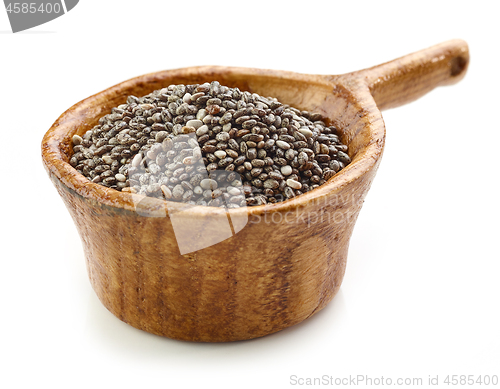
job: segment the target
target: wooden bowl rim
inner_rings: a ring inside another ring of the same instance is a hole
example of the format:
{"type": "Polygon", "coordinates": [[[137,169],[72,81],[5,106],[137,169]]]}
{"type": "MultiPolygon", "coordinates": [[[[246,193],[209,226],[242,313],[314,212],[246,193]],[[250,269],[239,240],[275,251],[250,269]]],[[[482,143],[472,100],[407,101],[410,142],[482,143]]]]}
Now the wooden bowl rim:
{"type": "MultiPolygon", "coordinates": [[[[289,212],[322,198],[337,193],[346,186],[359,179],[373,168],[381,157],[385,141],[385,128],[381,114],[363,78],[355,72],[338,76],[316,75],[277,70],[237,67],[215,66],[195,66],[148,73],[124,81],[95,94],[73,105],[60,116],[47,132],[42,141],[42,158],[45,168],[53,180],[55,177],[67,189],[86,199],[117,209],[136,212],[134,196],[146,197],[145,196],[121,192],[92,182],[75,170],[69,163],[64,160],[62,148],[64,136],[79,124],[79,115],[82,111],[96,106],[95,102],[104,96],[111,95],[128,86],[179,75],[192,77],[198,75],[214,75],[214,79],[219,74],[239,73],[249,77],[276,77],[324,86],[332,87],[332,93],[340,87],[343,97],[356,106],[363,127],[367,126],[370,137],[368,143],[352,158],[352,162],[323,185],[299,196],[278,203],[229,209],[229,213],[236,215],[245,212],[248,216],[274,212],[289,212]]],[[[185,204],[152,198],[148,198],[152,210],[168,206],[169,211],[185,209],[185,204]]],[[[202,206],[192,206],[188,213],[192,215],[207,215],[220,213],[221,208],[202,206]]]]}

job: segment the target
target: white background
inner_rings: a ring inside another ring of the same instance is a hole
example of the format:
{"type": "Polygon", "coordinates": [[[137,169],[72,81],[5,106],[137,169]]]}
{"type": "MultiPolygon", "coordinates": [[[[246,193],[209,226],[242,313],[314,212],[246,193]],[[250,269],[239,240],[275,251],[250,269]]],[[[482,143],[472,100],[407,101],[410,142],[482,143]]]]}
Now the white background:
{"type": "Polygon", "coordinates": [[[427,1],[410,2],[382,1],[341,2],[221,1],[112,1],[82,0],[69,14],[25,32],[12,35],[5,10],[0,9],[1,70],[0,75],[1,171],[2,233],[0,345],[0,388],[230,388],[277,388],[300,387],[298,379],[331,376],[336,379],[365,374],[372,378],[423,378],[439,376],[441,388],[447,375],[500,375],[500,350],[499,159],[499,30],[495,2],[427,1]],[[40,144],[43,135],[62,112],[81,99],[129,78],[157,70],[207,64],[282,69],[306,73],[339,74],[369,67],[453,38],[465,39],[470,45],[471,63],[465,79],[458,84],[437,89],[410,105],[383,112],[387,131],[386,149],[380,169],[362,210],[351,240],[346,274],[340,292],[324,310],[300,325],[260,339],[223,344],[200,344],[175,341],[136,330],[118,320],[99,303],[87,278],[82,247],[74,224],[42,166],[40,144]]]}

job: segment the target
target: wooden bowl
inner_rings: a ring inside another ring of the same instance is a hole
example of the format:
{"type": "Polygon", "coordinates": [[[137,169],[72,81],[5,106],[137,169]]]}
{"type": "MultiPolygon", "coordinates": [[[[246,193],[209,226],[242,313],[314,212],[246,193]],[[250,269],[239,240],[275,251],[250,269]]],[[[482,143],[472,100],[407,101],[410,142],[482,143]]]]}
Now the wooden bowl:
{"type": "Polygon", "coordinates": [[[117,317],[136,328],[175,339],[209,342],[236,341],[264,336],[301,322],[326,306],[339,289],[344,275],[349,241],[357,217],[380,162],[384,146],[385,130],[380,110],[398,106],[416,99],[436,87],[455,83],[463,77],[469,61],[467,44],[460,40],[453,40],[372,68],[339,76],[307,75],[283,71],[210,66],[161,71],[128,80],[79,102],[60,116],[43,138],[42,155],[45,168],[72,216],[82,240],[90,281],[101,302],[117,317]],[[72,152],[71,139],[74,134],[81,135],[98,123],[99,118],[126,101],[128,95],[142,96],[170,84],[203,83],[215,80],[227,86],[278,98],[282,102],[301,109],[322,114],[339,130],[343,142],[347,144],[352,163],[319,188],[284,202],[229,210],[234,230],[222,240],[217,235],[218,226],[227,226],[228,216],[223,209],[198,206],[185,209],[179,204],[117,191],[92,183],[68,164],[72,152]],[[182,256],[176,237],[182,236],[194,245],[192,251],[182,256]]]}

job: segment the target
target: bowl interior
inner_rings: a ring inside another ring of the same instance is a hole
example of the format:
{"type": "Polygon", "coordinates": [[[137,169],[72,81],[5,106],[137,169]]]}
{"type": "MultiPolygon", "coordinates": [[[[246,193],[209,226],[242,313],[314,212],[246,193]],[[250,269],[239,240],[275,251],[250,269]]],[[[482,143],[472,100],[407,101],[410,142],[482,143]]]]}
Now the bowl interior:
{"type": "MultiPolygon", "coordinates": [[[[82,135],[97,124],[100,117],[111,112],[112,108],[124,103],[129,95],[142,96],[172,84],[189,84],[209,82],[215,80],[224,85],[268,97],[276,97],[279,101],[302,110],[321,113],[325,118],[328,125],[333,125],[338,129],[342,142],[348,146],[348,153],[352,160],[350,164],[327,183],[312,191],[285,202],[247,208],[254,212],[264,209],[268,210],[278,210],[309,201],[318,196],[325,196],[330,192],[361,176],[377,162],[381,153],[385,135],[380,113],[367,89],[355,83],[346,84],[343,77],[332,77],[300,74],[288,72],[245,68],[211,67],[207,66],[164,71],[145,75],[124,82],[90,97],[76,104],[61,116],[44,138],[44,146],[50,155],[44,155],[45,166],[71,189],[84,196],[90,196],[109,205],[131,208],[130,194],[120,192],[92,183],[73,169],[68,162],[72,154],[71,137],[75,134],[82,135]]],[[[162,207],[165,202],[153,198],[150,207],[162,207]]]]}

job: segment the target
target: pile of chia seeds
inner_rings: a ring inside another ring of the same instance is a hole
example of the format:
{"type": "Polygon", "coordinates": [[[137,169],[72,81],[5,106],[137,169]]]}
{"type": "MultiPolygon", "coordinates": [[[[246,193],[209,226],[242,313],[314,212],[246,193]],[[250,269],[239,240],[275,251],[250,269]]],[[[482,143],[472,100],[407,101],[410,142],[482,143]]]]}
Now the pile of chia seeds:
{"type": "Polygon", "coordinates": [[[79,172],[95,183],[118,190],[197,205],[234,208],[280,202],[312,190],[323,184],[350,163],[346,145],[342,144],[334,126],[326,126],[321,115],[300,110],[281,103],[276,99],[220,85],[216,80],[210,83],[191,85],[172,85],[142,97],[129,96],[126,103],[112,109],[111,113],[101,118],[96,126],[81,136],[73,136],[73,155],[69,162],[79,172]]]}

